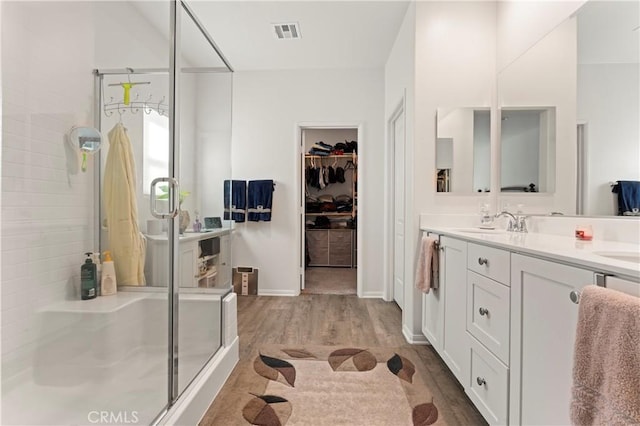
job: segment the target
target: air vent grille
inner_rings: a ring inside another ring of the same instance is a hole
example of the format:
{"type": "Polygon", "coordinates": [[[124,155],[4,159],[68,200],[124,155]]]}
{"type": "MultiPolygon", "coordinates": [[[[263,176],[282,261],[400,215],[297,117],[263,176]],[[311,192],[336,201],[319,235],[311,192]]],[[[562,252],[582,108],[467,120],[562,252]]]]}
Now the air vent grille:
{"type": "Polygon", "coordinates": [[[299,29],[298,23],[280,23],[278,24],[273,24],[277,38],[280,39],[299,39],[301,36],[299,29]]]}

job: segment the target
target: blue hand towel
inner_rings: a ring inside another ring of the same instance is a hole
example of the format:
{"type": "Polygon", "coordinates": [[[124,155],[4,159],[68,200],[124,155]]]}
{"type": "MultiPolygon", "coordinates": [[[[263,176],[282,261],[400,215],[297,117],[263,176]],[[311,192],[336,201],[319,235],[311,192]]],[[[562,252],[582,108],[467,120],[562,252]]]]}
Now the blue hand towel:
{"type": "Polygon", "coordinates": [[[256,180],[248,182],[248,221],[271,221],[271,215],[274,184],[273,180],[256,180]]]}
{"type": "Polygon", "coordinates": [[[237,222],[245,222],[246,206],[246,181],[242,180],[232,180],[234,181],[224,180],[224,219],[229,220],[231,219],[237,222]]]}
{"type": "Polygon", "coordinates": [[[640,209],[640,181],[618,181],[616,185],[612,189],[613,192],[618,194],[618,215],[637,215],[638,210],[635,213],[632,209],[640,209]]]}

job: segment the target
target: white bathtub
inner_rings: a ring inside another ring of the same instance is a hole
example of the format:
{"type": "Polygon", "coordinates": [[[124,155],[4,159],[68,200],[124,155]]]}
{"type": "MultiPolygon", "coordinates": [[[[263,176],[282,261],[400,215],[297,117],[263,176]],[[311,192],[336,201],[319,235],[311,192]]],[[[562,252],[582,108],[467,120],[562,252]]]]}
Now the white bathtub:
{"type": "MultiPolygon", "coordinates": [[[[63,425],[113,423],[124,424],[149,424],[164,410],[167,399],[168,378],[167,333],[167,295],[162,293],[133,291],[86,301],[69,301],[47,308],[39,313],[41,342],[34,352],[32,367],[10,378],[3,377],[2,390],[2,425],[63,425]]],[[[181,393],[222,344],[222,298],[216,294],[180,294],[178,354],[179,389],[181,393]]]]}

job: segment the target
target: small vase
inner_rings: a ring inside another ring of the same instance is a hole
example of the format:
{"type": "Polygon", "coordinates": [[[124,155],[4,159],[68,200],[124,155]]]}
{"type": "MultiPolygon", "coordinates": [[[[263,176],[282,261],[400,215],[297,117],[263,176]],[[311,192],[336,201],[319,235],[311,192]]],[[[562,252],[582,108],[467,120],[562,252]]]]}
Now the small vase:
{"type": "Polygon", "coordinates": [[[179,210],[179,233],[183,235],[190,223],[190,217],[188,211],[184,210],[179,210]]]}

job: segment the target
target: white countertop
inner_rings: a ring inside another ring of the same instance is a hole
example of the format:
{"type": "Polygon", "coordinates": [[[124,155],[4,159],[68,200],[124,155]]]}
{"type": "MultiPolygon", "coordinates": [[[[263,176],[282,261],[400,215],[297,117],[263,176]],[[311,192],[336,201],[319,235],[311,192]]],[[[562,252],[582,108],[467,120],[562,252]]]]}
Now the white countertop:
{"type": "MultiPolygon", "coordinates": [[[[531,255],[553,261],[567,263],[586,268],[598,272],[607,273],[630,278],[640,282],[640,263],[615,259],[599,255],[594,252],[611,253],[640,253],[640,245],[631,243],[601,240],[583,241],[578,240],[573,237],[536,233],[518,233],[514,232],[492,233],[463,232],[461,228],[454,228],[434,226],[422,226],[421,230],[449,236],[494,247],[508,250],[513,252],[531,255]]],[[[470,228],[476,231],[480,228],[470,228]]]]}
{"type": "MultiPolygon", "coordinates": [[[[179,242],[188,241],[197,241],[210,238],[217,237],[230,233],[232,231],[228,228],[222,228],[206,232],[194,232],[187,230],[184,234],[179,236],[179,242]]],[[[168,237],[166,233],[161,234],[153,235],[144,234],[146,238],[151,241],[167,241],[168,237]]]]}

